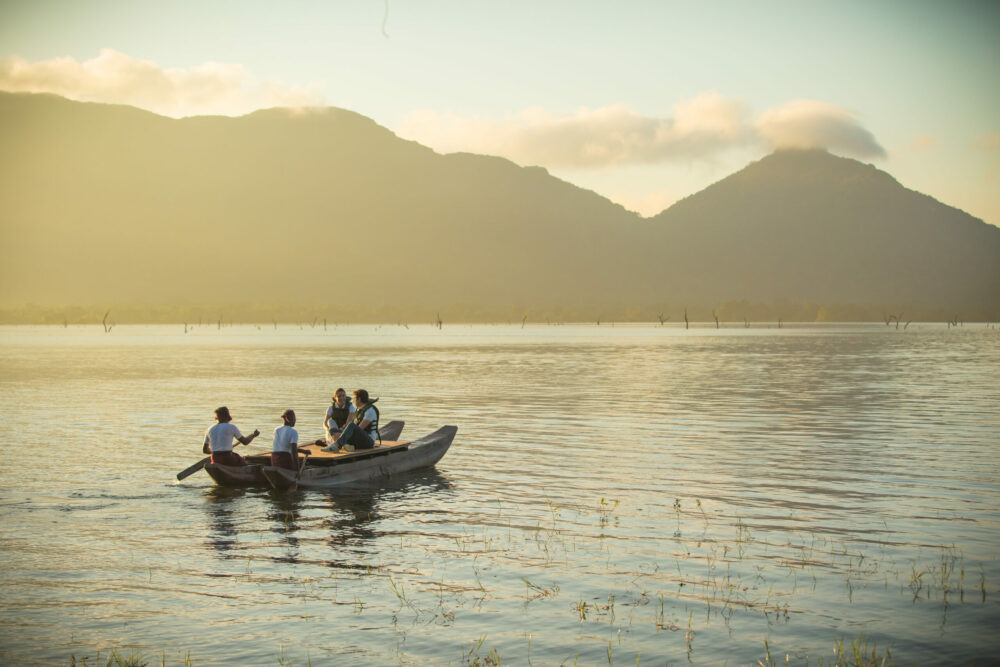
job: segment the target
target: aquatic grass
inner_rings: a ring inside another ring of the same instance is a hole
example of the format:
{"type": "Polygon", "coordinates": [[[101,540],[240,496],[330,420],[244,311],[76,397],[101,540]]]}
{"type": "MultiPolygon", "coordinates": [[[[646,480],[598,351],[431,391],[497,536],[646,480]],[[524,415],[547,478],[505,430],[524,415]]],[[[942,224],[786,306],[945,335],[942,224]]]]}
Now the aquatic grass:
{"type": "Polygon", "coordinates": [[[856,640],[852,640],[849,646],[849,652],[845,651],[844,643],[846,639],[842,638],[836,641],[837,665],[848,665],[852,667],[883,667],[888,664],[892,664],[891,651],[887,648],[885,655],[880,658],[878,652],[877,643],[862,633],[856,640]]]}
{"type": "MultiPolygon", "coordinates": [[[[102,661],[100,651],[96,653],[94,667],[148,667],[150,664],[146,656],[131,649],[127,656],[120,652],[117,648],[113,648],[107,658],[102,661]]],[[[83,657],[78,661],[75,655],[72,655],[69,663],[70,667],[90,667],[87,658],[83,657]]],[[[193,667],[194,663],[191,658],[190,651],[187,651],[181,663],[182,667],[193,667]]],[[[164,650],[160,655],[159,664],[163,667],[167,665],[166,654],[164,650]]]]}
{"type": "Polygon", "coordinates": [[[480,652],[486,639],[485,635],[480,637],[477,643],[463,657],[463,661],[470,667],[499,667],[501,664],[501,660],[496,648],[492,647],[486,656],[481,656],[480,652]]]}
{"type": "Polygon", "coordinates": [[[559,591],[559,586],[554,584],[550,587],[544,588],[533,583],[523,576],[521,579],[525,584],[525,599],[529,602],[538,599],[550,597],[555,597],[559,591]]]}
{"type": "MultiPolygon", "coordinates": [[[[735,536],[722,520],[721,531],[709,537],[661,538],[675,549],[669,561],[619,567],[623,553],[612,538],[601,551],[607,551],[613,576],[622,577],[605,598],[583,596],[561,613],[574,613],[580,621],[618,626],[620,646],[609,645],[616,651],[627,651],[628,659],[619,654],[619,662],[630,663],[634,652],[622,641],[644,624],[647,632],[676,631],[689,657],[696,662],[694,642],[700,635],[699,656],[712,655],[712,619],[736,630],[755,616],[767,620],[767,625],[805,611],[793,609],[802,573],[812,575],[815,590],[817,573],[827,585],[837,577],[847,582],[849,602],[873,581],[900,584],[900,592],[906,597],[907,567],[892,568],[892,563],[851,541],[809,533],[776,534],[763,523],[754,532],[737,516],[735,536]]],[[[538,552],[532,561],[541,569],[542,559],[559,558],[576,545],[580,524],[574,524],[573,509],[538,504],[539,525],[512,525],[510,519],[476,529],[463,529],[457,539],[461,549],[448,548],[455,536],[445,534],[435,537],[445,549],[417,544],[429,555],[443,558],[446,572],[450,561],[465,561],[464,580],[451,584],[437,568],[413,578],[408,574],[387,573],[384,565],[374,561],[350,567],[344,585],[356,585],[366,573],[388,578],[390,587],[370,584],[375,600],[353,594],[355,611],[377,619],[384,611],[396,628],[392,597],[420,614],[423,593],[433,596],[433,618],[414,619],[413,625],[453,626],[459,607],[484,609],[520,598],[527,604],[537,599],[554,598],[565,583],[556,573],[551,581],[540,582],[530,571],[518,578],[525,588],[513,591],[502,582],[499,589],[489,592],[484,585],[484,571],[495,577],[494,569],[508,557],[521,559],[533,546],[538,552]],[[470,600],[469,591],[481,593],[470,600]]],[[[961,589],[967,567],[959,550],[953,547],[937,547],[929,560],[915,559],[909,569],[921,584],[919,598],[945,596],[961,589]]],[[[508,645],[500,642],[487,652],[488,644],[483,643],[464,654],[467,664],[500,664],[500,652],[508,645]]],[[[698,502],[681,500],[680,525],[687,535],[691,525],[707,520],[698,502]]],[[[843,641],[844,666],[853,663],[855,653],[870,661],[855,664],[873,665],[871,643],[843,641]]],[[[576,509],[576,519],[588,516],[593,529],[593,505],[576,509]]],[[[985,594],[985,571],[979,563],[981,588],[985,594]]],[[[769,645],[765,664],[781,664],[772,657],[769,645]]],[[[604,662],[591,651],[587,664],[604,662]]],[[[886,664],[889,653],[873,651],[886,664]]],[[[405,641],[405,620],[397,631],[405,641]]],[[[606,500],[600,508],[609,509],[615,504],[606,500]]],[[[632,517],[621,517],[627,530],[632,517]]]]}
{"type": "MultiPolygon", "coordinates": [[[[877,642],[861,633],[857,638],[846,644],[846,637],[837,638],[834,642],[834,659],[833,663],[827,663],[824,657],[820,656],[815,663],[817,667],[824,667],[829,664],[829,667],[887,667],[895,664],[891,651],[888,647],[883,654],[879,653],[877,642]]],[[[765,657],[757,660],[756,664],[760,667],[778,667],[782,665],[787,666],[791,664],[791,654],[786,652],[783,662],[779,662],[772,656],[770,642],[766,637],[764,641],[765,657]]],[[[810,661],[806,655],[804,663],[795,662],[799,664],[809,665],[810,661]]]]}

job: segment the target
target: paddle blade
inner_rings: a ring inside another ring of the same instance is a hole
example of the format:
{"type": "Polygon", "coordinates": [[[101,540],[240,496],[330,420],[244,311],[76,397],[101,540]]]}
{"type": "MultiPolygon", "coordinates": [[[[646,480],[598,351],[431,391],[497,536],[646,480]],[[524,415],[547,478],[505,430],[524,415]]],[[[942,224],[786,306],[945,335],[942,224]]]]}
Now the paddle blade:
{"type": "Polygon", "coordinates": [[[177,480],[182,480],[200,470],[210,461],[210,457],[206,457],[188,468],[180,472],[176,476],[177,480]]]}

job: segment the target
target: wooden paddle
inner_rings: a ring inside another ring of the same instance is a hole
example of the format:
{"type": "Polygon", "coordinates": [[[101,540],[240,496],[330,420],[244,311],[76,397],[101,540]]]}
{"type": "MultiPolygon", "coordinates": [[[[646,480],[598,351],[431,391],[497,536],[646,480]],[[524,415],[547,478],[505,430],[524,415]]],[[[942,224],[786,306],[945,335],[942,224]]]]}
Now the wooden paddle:
{"type": "Polygon", "coordinates": [[[176,475],[177,480],[182,480],[200,470],[210,461],[211,457],[210,456],[203,459],[182,471],[176,475]]]}
{"type": "MultiPolygon", "coordinates": [[[[176,477],[178,481],[182,480],[200,470],[211,460],[211,456],[210,456],[203,459],[182,471],[177,474],[176,477]]],[[[237,441],[234,445],[234,447],[245,443],[241,443],[237,441]]]]}
{"type": "Polygon", "coordinates": [[[295,480],[291,486],[289,487],[288,492],[293,492],[297,490],[297,486],[302,472],[306,464],[308,458],[310,454],[307,450],[298,450],[303,452],[304,454],[303,460],[296,473],[295,480]]]}

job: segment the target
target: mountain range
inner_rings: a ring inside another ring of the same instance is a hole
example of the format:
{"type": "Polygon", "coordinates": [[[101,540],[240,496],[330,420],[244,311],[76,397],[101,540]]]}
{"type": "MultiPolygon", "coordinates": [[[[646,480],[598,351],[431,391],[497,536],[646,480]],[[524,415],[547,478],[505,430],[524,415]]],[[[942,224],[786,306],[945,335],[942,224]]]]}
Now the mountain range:
{"type": "Polygon", "coordinates": [[[995,320],[1000,314],[1000,229],[906,187],[875,167],[817,150],[776,152],[650,218],[643,218],[596,194],[557,179],[540,167],[521,167],[502,158],[461,153],[442,155],[398,136],[361,115],[341,109],[265,110],[240,117],[165,118],[133,107],[76,102],[50,95],[0,93],[0,307],[100,304],[192,305],[257,304],[258,311],[301,303],[330,318],[391,319],[440,312],[455,318],[488,320],[522,314],[559,319],[648,319],[687,307],[708,312],[733,304],[806,303],[831,306],[852,304],[874,311],[995,320]]]}

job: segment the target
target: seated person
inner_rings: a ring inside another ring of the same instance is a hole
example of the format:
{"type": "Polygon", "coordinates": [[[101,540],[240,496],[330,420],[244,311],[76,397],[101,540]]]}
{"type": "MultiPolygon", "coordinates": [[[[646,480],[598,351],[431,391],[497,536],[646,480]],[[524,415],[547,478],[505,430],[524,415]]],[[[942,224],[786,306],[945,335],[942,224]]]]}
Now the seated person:
{"type": "Polygon", "coordinates": [[[298,472],[298,449],[297,445],[298,435],[294,427],[296,420],[294,410],[286,409],[281,415],[283,425],[275,429],[271,457],[271,466],[280,467],[298,472]]]}
{"type": "Polygon", "coordinates": [[[327,409],[324,421],[325,440],[327,445],[333,445],[347,424],[353,417],[356,411],[355,407],[343,388],[338,388],[334,393],[332,405],[327,409]]]}
{"type": "Polygon", "coordinates": [[[216,408],[215,413],[218,423],[209,428],[206,432],[203,448],[203,453],[210,453],[212,463],[234,466],[247,465],[243,457],[233,451],[233,439],[237,440],[246,446],[261,433],[257,429],[249,436],[243,436],[238,428],[231,422],[232,418],[227,406],[216,408]]]}
{"type": "Polygon", "coordinates": [[[379,411],[374,405],[378,399],[370,400],[367,390],[359,389],[354,392],[355,405],[361,406],[356,409],[353,418],[332,445],[325,447],[322,451],[337,451],[340,447],[349,452],[374,448],[376,439],[379,439],[378,430],[379,411]]]}

